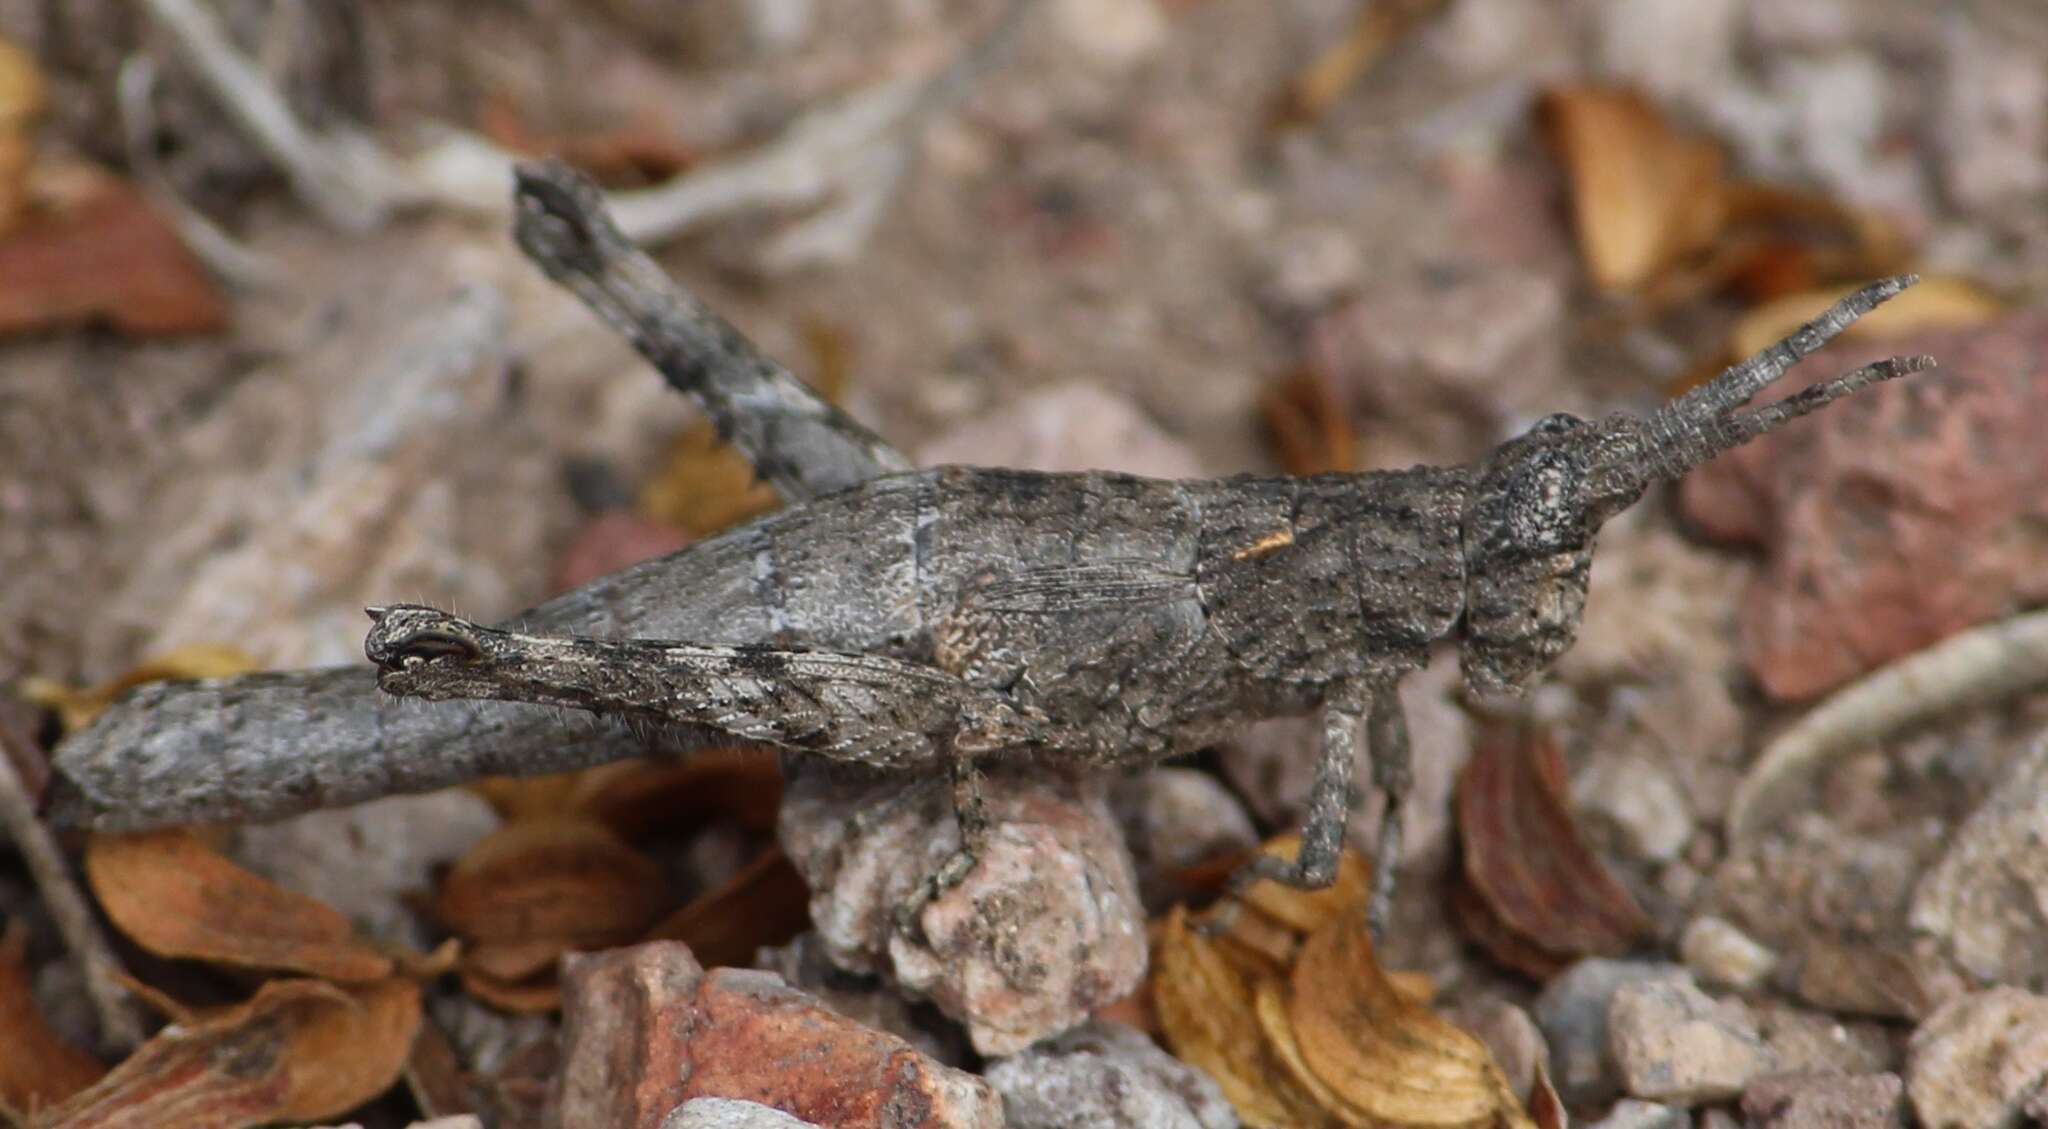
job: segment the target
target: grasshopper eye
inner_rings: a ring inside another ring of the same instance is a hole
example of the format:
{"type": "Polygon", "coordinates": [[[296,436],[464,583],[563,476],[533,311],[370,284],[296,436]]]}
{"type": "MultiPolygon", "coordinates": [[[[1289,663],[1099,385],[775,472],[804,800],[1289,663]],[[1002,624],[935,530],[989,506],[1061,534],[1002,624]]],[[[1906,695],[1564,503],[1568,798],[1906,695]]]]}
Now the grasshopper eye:
{"type": "Polygon", "coordinates": [[[423,630],[398,641],[393,648],[394,657],[426,660],[453,658],[464,661],[473,661],[482,657],[482,651],[474,641],[448,632],[433,630],[423,630]]]}

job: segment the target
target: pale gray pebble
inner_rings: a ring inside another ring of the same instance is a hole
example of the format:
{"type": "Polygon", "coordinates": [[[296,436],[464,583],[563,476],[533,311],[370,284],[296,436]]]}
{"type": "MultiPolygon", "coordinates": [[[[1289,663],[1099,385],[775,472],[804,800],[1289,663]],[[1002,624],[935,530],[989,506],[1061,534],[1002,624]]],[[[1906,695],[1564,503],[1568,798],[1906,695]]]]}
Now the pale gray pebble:
{"type": "Polygon", "coordinates": [[[1587,1129],[1691,1129],[1691,1115],[1685,1108],[1632,1099],[1622,1099],[1616,1103],[1605,1117],[1591,1125],[1587,1129]]]}
{"type": "Polygon", "coordinates": [[[1611,824],[1617,832],[1621,847],[1637,859],[1658,864],[1675,860],[1693,835],[1694,816],[1677,780],[1663,766],[1643,756],[1615,753],[1595,756],[1572,780],[1572,796],[1576,804],[1593,819],[1611,824]]]}
{"type": "Polygon", "coordinates": [[[1685,971],[1678,965],[1589,957],[1578,962],[1551,980],[1534,1004],[1532,1014],[1548,1043],[1553,1083],[1568,1105],[1592,1105],[1612,1099],[1620,1089],[1608,1050],[1608,1008],[1616,990],[1624,984],[1651,978],[1683,977],[1685,971]]]}
{"type": "Polygon", "coordinates": [[[1697,918],[1689,924],[1680,938],[1679,950],[1688,968],[1700,981],[1712,985],[1746,991],[1761,985],[1776,967],[1780,959],[1778,954],[1722,918],[1709,915],[1697,918]]]}
{"type": "Polygon", "coordinates": [[[1914,1111],[1927,1129],[2004,1129],[2017,1124],[2029,1096],[2048,1079],[2048,998],[2011,987],[1998,987],[1961,996],[1942,1006],[1914,1032],[1909,1046],[1906,1085],[1914,1111]]]}
{"type": "Polygon", "coordinates": [[[1444,1016],[1484,1042],[1516,1095],[1526,1097],[1531,1089],[1538,1064],[1548,1062],[1549,1050],[1542,1032],[1527,1011],[1499,997],[1481,996],[1456,1002],[1445,1009],[1444,1016]]]}
{"type": "Polygon", "coordinates": [[[1236,1129],[1239,1119],[1214,1082],[1206,1075],[1167,1054],[1141,1032],[1119,1024],[1095,1021],[990,1066],[984,1077],[1003,1097],[1010,1129],[1236,1129]]]}
{"type": "Polygon", "coordinates": [[[2037,988],[2048,986],[2048,921],[2041,909],[2048,906],[2048,739],[2030,743],[1989,796],[1951,838],[1940,860],[1926,871],[1914,889],[1909,918],[1911,927],[1940,941],[1963,969],[1981,980],[2037,988]]]}
{"type": "Polygon", "coordinates": [[[1897,1074],[1880,1073],[1860,1075],[1776,1074],[1755,1080],[1745,1091],[1740,1104],[1750,1125],[1762,1129],[1901,1129],[1904,1124],[1904,1084],[1897,1074]]]}
{"type": "Polygon", "coordinates": [[[1159,912],[1188,894],[1171,879],[1171,871],[1256,846],[1259,836],[1242,804],[1219,780],[1206,773],[1189,768],[1162,767],[1119,781],[1111,793],[1111,805],[1136,863],[1141,896],[1148,908],[1159,912]]]}
{"type": "Polygon", "coordinates": [[[773,1107],[738,1099],[701,1097],[688,1100],[670,1111],[661,1122],[660,1129],[823,1129],[815,1123],[803,1120],[773,1107]]]}
{"type": "Polygon", "coordinates": [[[1618,987],[1610,1002],[1607,1020],[1610,1052],[1624,1090],[1635,1097],[1687,1106],[1700,1105],[1735,1097],[1752,1078],[1773,1068],[1775,1055],[1758,1033],[1753,1017],[1739,1001],[1718,1002],[1701,992],[1688,976],[1635,981],[1618,987]]]}
{"type": "Polygon", "coordinates": [[[1780,1000],[1764,999],[1755,1004],[1758,1029],[1777,1057],[1776,1070],[1786,1073],[1858,1075],[1891,1072],[1900,1066],[1899,1048],[1885,1024],[1868,1019],[1846,1019],[1824,1012],[1806,1009],[1780,1000]]]}

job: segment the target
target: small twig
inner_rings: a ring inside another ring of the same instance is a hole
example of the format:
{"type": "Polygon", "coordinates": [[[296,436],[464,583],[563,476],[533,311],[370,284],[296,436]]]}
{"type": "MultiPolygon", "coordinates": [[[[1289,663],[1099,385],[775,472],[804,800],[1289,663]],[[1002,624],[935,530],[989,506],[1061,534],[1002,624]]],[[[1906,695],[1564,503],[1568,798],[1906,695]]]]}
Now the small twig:
{"type": "Polygon", "coordinates": [[[407,194],[389,158],[367,137],[352,131],[311,132],[301,124],[280,94],[251,60],[234,48],[215,16],[196,0],[140,0],[149,15],[171,35],[200,78],[265,153],[284,170],[299,197],[331,224],[345,231],[362,232],[375,228],[407,194]]]}
{"type": "Polygon", "coordinates": [[[1945,712],[1985,704],[2048,685],[2048,610],[1970,629],[1895,662],[1838,691],[1770,744],[1738,785],[1726,820],[1731,844],[1753,836],[1781,814],[1797,783],[1810,780],[1833,760],[1945,712]]]}
{"type": "Polygon", "coordinates": [[[1317,120],[1345,91],[1384,57],[1391,47],[1442,5],[1442,0],[1361,0],[1363,7],[1349,32],[1315,59],[1288,84],[1271,114],[1275,127],[1300,126],[1317,120]]]}
{"type": "Polygon", "coordinates": [[[16,766],[17,759],[41,755],[12,719],[0,715],[0,740],[9,747],[0,751],[0,824],[20,851],[71,957],[79,963],[87,993],[97,1017],[102,1050],[122,1054],[140,1044],[144,1036],[141,1018],[131,994],[118,980],[120,965],[83,892],[69,870],[62,851],[48,827],[37,817],[35,801],[16,766]]]}
{"type": "Polygon", "coordinates": [[[976,78],[1003,59],[1034,0],[1012,0],[992,28],[931,75],[886,81],[801,116],[775,141],[751,154],[702,168],[660,187],[616,194],[610,201],[621,229],[635,242],[659,242],[727,215],[759,209],[812,207],[836,195],[836,203],[778,238],[763,257],[770,266],[787,268],[807,262],[841,260],[860,244],[881,216],[896,183],[910,165],[917,127],[962,98],[976,78]]]}
{"type": "Polygon", "coordinates": [[[765,355],[721,317],[679,287],[612,222],[595,184],[559,162],[538,162],[518,169],[516,235],[521,249],[550,277],[576,294],[647,358],[673,387],[698,399],[720,431],[787,500],[808,499],[912,466],[909,460],[765,355]]]}
{"type": "Polygon", "coordinates": [[[166,213],[183,243],[216,275],[245,290],[275,286],[284,274],[275,262],[245,247],[181,197],[164,172],[155,152],[157,121],[151,101],[157,77],[156,63],[146,55],[136,54],[123,62],[116,85],[130,173],[153,202],[166,213]]]}
{"type": "MultiPolygon", "coordinates": [[[[785,270],[821,262],[844,261],[865,242],[914,158],[916,127],[963,96],[975,78],[1001,58],[1034,0],[1012,0],[992,29],[930,75],[881,82],[799,117],[773,142],[747,155],[705,166],[658,187],[616,194],[608,200],[622,230],[634,242],[660,242],[730,214],[766,209],[824,208],[770,242],[761,256],[766,267],[785,270]]],[[[394,157],[365,132],[342,128],[316,134],[297,120],[279,91],[229,38],[199,0],[140,0],[149,14],[168,30],[183,56],[264,153],[285,171],[299,197],[332,225],[348,231],[368,231],[400,207],[437,206],[481,214],[503,214],[503,189],[515,157],[471,132],[444,129],[440,141],[409,157],[394,157]]]]}

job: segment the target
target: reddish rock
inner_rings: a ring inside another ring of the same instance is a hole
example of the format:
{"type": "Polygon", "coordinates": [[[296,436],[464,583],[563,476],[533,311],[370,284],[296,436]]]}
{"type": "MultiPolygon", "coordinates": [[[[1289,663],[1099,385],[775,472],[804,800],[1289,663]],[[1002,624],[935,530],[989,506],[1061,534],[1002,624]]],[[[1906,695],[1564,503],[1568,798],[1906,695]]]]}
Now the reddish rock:
{"type": "Polygon", "coordinates": [[[1936,357],[1940,368],[1860,394],[1718,459],[1682,481],[1679,497],[1686,516],[1712,536],[1762,545],[1766,558],[1739,615],[1742,655],[1762,689],[1781,700],[1809,699],[1963,628],[2048,597],[2048,502],[2048,442],[2048,309],[2011,314],[1993,325],[1827,349],[1802,368],[1818,378],[1888,355],[1922,353],[1936,357]]]}
{"type": "Polygon", "coordinates": [[[986,1082],[937,1063],[894,1036],[872,1030],[838,1015],[770,973],[740,969],[703,970],[680,942],[652,943],[564,960],[564,1058],[553,1123],[562,1126],[597,1125],[657,1129],[671,1109],[692,1098],[729,1098],[760,1103],[807,1121],[850,1129],[1001,1129],[1002,1103],[986,1082]]]}

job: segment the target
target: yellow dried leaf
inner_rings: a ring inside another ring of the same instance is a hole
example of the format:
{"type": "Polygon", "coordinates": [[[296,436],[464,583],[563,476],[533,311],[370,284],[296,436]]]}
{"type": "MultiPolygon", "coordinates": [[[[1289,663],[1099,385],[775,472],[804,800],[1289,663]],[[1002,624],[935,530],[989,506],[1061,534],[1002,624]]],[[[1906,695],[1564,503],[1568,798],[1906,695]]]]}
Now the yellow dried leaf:
{"type": "Polygon", "coordinates": [[[26,210],[29,196],[29,173],[34,161],[32,129],[45,104],[46,96],[44,80],[33,56],[8,39],[0,36],[0,233],[12,228],[26,210]]]}
{"type": "Polygon", "coordinates": [[[393,974],[392,958],[358,934],[345,916],[318,900],[285,889],[247,871],[205,845],[190,830],[176,829],[135,835],[96,834],[89,839],[85,855],[85,872],[97,898],[117,927],[146,950],[162,956],[194,959],[240,967],[296,972],[343,982],[375,981],[393,974]]]}
{"type": "MultiPolygon", "coordinates": [[[[1246,906],[1279,922],[1297,933],[1307,935],[1337,917],[1361,912],[1369,896],[1371,880],[1371,865],[1360,852],[1346,847],[1339,859],[1337,876],[1329,887],[1319,890],[1303,890],[1272,881],[1259,882],[1247,890],[1242,900],[1246,906]]],[[[1296,857],[1299,849],[1299,834],[1285,834],[1269,840],[1260,847],[1262,853],[1290,861],[1296,857]]]]}
{"type": "Polygon", "coordinates": [[[361,1106],[396,1082],[422,1018],[418,986],[409,980],[394,979],[348,989],[315,979],[286,979],[266,982],[251,1000],[165,1028],[99,1082],[47,1113],[38,1129],[230,1129],[274,1123],[323,1120],[361,1106]]]}
{"type": "Polygon", "coordinates": [[[1578,240],[1592,280],[1606,290],[1631,291],[1642,287],[1679,260],[1711,244],[1728,215],[1722,153],[1713,141],[1681,132],[1634,91],[1586,85],[1557,87],[1546,94],[1542,106],[1548,134],[1571,183],[1578,240]]]}
{"type": "Polygon", "coordinates": [[[1350,1123],[1394,1122],[1406,1126],[1479,1126],[1502,1121],[1522,1127],[1531,1124],[1483,1042],[1398,991],[1376,964],[1363,915],[1345,915],[1307,938],[1288,982],[1286,1015],[1304,1067],[1343,1100],[1342,1113],[1350,1123]]]}
{"type": "MultiPolygon", "coordinates": [[[[1844,340],[1876,340],[1899,337],[1930,329],[1961,328],[1984,324],[2004,311],[2004,303],[1974,284],[1957,276],[1934,275],[1923,278],[1918,284],[1860,318],[1841,334],[1844,340]]],[[[1729,355],[1746,357],[1769,347],[1857,287],[1843,286],[1789,295],[1753,309],[1737,322],[1730,335],[1729,355]]]]}
{"type": "Polygon", "coordinates": [[[69,1044],[54,1030],[33,997],[24,963],[25,935],[14,922],[0,939],[0,1049],[0,1105],[26,1115],[64,1100],[94,1083],[106,1073],[106,1067],[90,1054],[69,1044]]]}
{"type": "Polygon", "coordinates": [[[256,669],[256,662],[234,647],[216,644],[189,644],[160,653],[110,681],[90,688],[72,688],[48,679],[30,678],[24,683],[23,694],[38,705],[55,710],[66,733],[83,728],[122,693],[138,685],[153,681],[222,678],[256,669]]]}
{"type": "Polygon", "coordinates": [[[1332,1124],[1312,1095],[1293,1082],[1261,1035],[1254,1011],[1254,988],[1211,941],[1188,928],[1184,908],[1176,907],[1167,917],[1155,955],[1152,1003],[1168,1045],[1176,1055],[1212,1077],[1245,1124],[1255,1129],[1294,1129],[1332,1124]]]}
{"type": "Polygon", "coordinates": [[[711,423],[705,422],[689,427],[677,438],[662,466],[643,488],[636,500],[636,509],[644,515],[680,527],[695,537],[707,536],[767,512],[780,504],[780,498],[771,485],[758,479],[751,462],[719,437],[711,423]]]}

